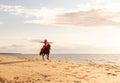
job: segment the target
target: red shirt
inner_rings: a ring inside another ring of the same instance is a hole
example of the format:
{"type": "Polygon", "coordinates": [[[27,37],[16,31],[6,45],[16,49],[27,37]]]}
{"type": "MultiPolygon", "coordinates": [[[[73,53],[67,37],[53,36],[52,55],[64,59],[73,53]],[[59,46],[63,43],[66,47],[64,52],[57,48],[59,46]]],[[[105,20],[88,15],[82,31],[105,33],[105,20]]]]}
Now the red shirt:
{"type": "Polygon", "coordinates": [[[42,52],[42,54],[45,48],[49,43],[47,42],[45,43],[44,44],[41,50],[42,52]]]}

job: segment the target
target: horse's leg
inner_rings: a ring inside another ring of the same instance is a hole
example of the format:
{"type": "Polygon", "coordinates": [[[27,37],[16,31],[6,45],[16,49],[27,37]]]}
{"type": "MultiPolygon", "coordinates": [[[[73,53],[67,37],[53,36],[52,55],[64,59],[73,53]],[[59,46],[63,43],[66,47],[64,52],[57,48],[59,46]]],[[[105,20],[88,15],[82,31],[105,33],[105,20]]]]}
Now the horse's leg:
{"type": "Polygon", "coordinates": [[[44,59],[44,55],[46,54],[43,54],[42,57],[43,61],[44,59]]]}
{"type": "Polygon", "coordinates": [[[49,54],[47,54],[47,60],[49,60],[49,54]]]}

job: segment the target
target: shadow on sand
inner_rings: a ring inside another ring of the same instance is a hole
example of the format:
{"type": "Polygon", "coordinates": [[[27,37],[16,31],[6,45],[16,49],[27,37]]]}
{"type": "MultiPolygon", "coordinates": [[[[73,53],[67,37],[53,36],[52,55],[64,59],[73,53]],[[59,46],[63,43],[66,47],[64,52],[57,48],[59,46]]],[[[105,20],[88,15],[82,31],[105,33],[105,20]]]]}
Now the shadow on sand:
{"type": "Polygon", "coordinates": [[[0,62],[0,64],[11,64],[18,63],[27,62],[29,61],[12,61],[10,62],[0,62]]]}

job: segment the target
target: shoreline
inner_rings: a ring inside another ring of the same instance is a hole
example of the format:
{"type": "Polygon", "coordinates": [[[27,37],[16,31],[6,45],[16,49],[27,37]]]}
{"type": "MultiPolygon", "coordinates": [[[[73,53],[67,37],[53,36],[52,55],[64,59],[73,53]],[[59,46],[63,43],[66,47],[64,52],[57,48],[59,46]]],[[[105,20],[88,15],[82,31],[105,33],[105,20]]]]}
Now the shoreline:
{"type": "MultiPolygon", "coordinates": [[[[106,65],[113,65],[120,66],[120,58],[119,60],[120,56],[115,54],[114,55],[112,54],[94,54],[96,55],[92,54],[94,55],[90,54],[51,54],[50,57],[50,59],[54,60],[58,60],[72,62],[88,63],[106,65]]],[[[18,56],[22,57],[31,58],[35,59],[35,58],[39,59],[43,58],[38,54],[11,54],[13,53],[9,54],[10,53],[6,54],[7,53],[3,54],[4,56],[13,56],[18,57],[16,56],[20,57],[18,56]]],[[[2,54],[0,54],[1,57],[2,55],[2,54]]],[[[46,56],[45,57],[46,59],[46,56]]]]}
{"type": "Polygon", "coordinates": [[[93,63],[75,62],[68,61],[56,60],[46,60],[44,61],[40,59],[36,58],[31,58],[20,56],[6,56],[2,55],[4,56],[0,56],[0,82],[15,83],[15,82],[24,83],[60,83],[119,83],[120,81],[120,66],[113,65],[97,64],[93,63]]]}

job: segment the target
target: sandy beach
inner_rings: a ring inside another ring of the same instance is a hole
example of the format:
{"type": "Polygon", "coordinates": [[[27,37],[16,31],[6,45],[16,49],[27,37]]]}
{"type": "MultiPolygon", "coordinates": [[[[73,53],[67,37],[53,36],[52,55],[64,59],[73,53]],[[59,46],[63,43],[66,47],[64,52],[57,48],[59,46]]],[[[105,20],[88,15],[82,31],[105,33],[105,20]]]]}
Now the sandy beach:
{"type": "Polygon", "coordinates": [[[76,62],[72,62],[57,60],[46,60],[44,61],[39,58],[30,58],[15,56],[0,56],[0,83],[120,83],[120,67],[118,66],[106,65],[100,64],[82,63],[76,62]]]}

